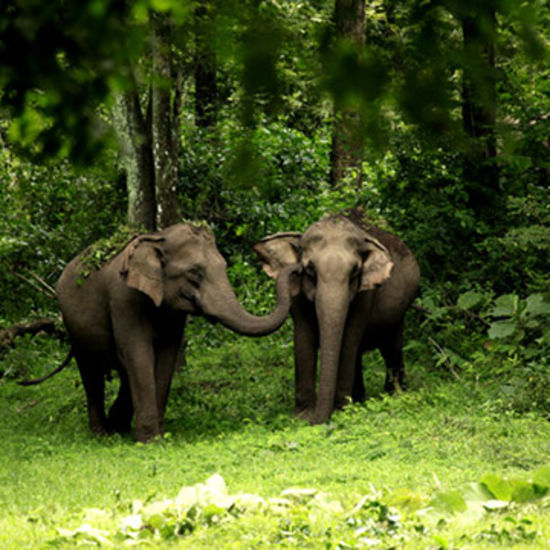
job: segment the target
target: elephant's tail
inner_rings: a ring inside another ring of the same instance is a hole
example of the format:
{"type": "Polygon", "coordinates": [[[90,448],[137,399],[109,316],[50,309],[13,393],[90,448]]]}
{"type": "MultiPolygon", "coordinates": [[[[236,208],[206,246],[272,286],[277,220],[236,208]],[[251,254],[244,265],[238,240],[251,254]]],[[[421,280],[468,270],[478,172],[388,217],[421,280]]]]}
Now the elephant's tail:
{"type": "Polygon", "coordinates": [[[63,362],[51,372],[38,379],[25,380],[16,382],[20,385],[26,386],[39,384],[52,377],[63,370],[69,363],[74,355],[71,347],[67,356],[63,362]]]}

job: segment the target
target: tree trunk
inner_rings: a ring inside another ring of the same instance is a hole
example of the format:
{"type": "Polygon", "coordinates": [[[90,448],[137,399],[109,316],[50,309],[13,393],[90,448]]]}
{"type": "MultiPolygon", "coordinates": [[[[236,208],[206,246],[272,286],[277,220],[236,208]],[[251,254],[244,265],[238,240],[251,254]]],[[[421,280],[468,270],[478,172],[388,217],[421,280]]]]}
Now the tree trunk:
{"type": "Polygon", "coordinates": [[[216,70],[216,57],[211,44],[212,39],[210,30],[212,23],[212,5],[206,0],[201,0],[195,11],[195,51],[194,68],[195,90],[195,120],[196,126],[205,128],[215,126],[217,118],[217,93],[216,70]]]}
{"type": "Polygon", "coordinates": [[[153,152],[157,210],[157,228],[161,229],[180,220],[180,209],[177,199],[177,135],[173,135],[177,128],[172,116],[171,95],[173,84],[171,60],[171,30],[168,14],[151,11],[152,63],[153,78],[152,93],[152,146],[153,152]]]}
{"type": "Polygon", "coordinates": [[[153,162],[151,143],[150,127],[143,115],[140,104],[138,92],[135,86],[130,90],[117,95],[114,115],[115,125],[121,144],[125,167],[128,202],[127,220],[129,225],[151,231],[156,229],[156,207],[153,162]]]}
{"type": "MultiPolygon", "coordinates": [[[[341,98],[335,98],[333,132],[331,152],[331,171],[330,178],[333,186],[337,185],[351,172],[355,172],[354,178],[356,186],[360,189],[362,182],[361,166],[363,153],[363,141],[361,135],[359,114],[343,107],[341,103],[341,98]]],[[[335,0],[334,17],[337,40],[344,40],[352,44],[356,48],[358,55],[365,43],[365,0],[335,0]]]]}
{"type": "Polygon", "coordinates": [[[498,168],[496,162],[497,153],[496,146],[496,104],[497,100],[495,66],[495,44],[496,22],[494,10],[481,6],[476,16],[466,16],[461,20],[465,56],[470,62],[464,69],[462,96],[462,113],[464,130],[470,139],[470,143],[465,159],[465,178],[469,186],[469,203],[480,219],[495,220],[498,216],[502,195],[500,191],[498,168]]]}

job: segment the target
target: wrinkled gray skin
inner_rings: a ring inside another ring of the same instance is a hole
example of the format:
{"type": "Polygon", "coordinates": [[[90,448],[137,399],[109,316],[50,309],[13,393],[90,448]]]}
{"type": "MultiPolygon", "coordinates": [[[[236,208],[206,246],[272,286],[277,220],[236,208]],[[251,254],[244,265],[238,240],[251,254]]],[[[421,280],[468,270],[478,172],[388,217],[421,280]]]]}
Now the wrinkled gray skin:
{"type": "Polygon", "coordinates": [[[403,383],[404,373],[402,346],[404,314],[416,295],[419,279],[419,267],[412,253],[398,237],[374,227],[368,228],[342,215],[331,215],[315,223],[302,235],[295,233],[280,233],[265,238],[253,247],[262,260],[264,271],[273,278],[286,266],[300,261],[303,273],[291,285],[293,300],[291,311],[295,325],[294,335],[295,355],[295,413],[315,424],[327,421],[334,409],[344,406],[350,397],[357,402],[365,399],[365,393],[361,365],[362,352],[376,348],[380,349],[387,367],[385,389],[390,392],[403,383]],[[318,395],[316,391],[317,354],[319,349],[321,355],[318,395]]]}
{"type": "Polygon", "coordinates": [[[255,317],[242,309],[228,280],[225,261],[217,249],[214,238],[208,230],[181,223],[160,232],[135,238],[115,257],[79,284],[83,268],[79,256],[67,265],[57,284],[57,295],[86,393],[90,428],[95,433],[125,432],[130,430],[131,420],[135,410],[136,440],[144,442],[163,434],[163,420],[177,355],[182,338],[187,314],[202,314],[241,334],[256,336],[267,334],[275,330],[284,322],[290,308],[289,277],[292,268],[281,273],[277,285],[277,304],[272,313],[264,317],[255,317]],[[104,377],[113,368],[120,374],[120,390],[107,418],[104,407],[104,377]]]}

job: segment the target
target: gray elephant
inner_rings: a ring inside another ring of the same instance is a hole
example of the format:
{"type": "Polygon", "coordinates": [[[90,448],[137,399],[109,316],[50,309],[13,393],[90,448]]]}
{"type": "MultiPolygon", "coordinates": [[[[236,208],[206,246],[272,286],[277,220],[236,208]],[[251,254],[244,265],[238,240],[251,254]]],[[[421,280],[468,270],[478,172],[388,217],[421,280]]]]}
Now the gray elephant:
{"type": "Polygon", "coordinates": [[[399,238],[374,226],[366,227],[360,211],[354,210],[339,214],[330,215],[311,225],[303,235],[293,232],[276,234],[265,238],[254,246],[268,275],[275,278],[288,266],[300,261],[302,268],[301,277],[291,284],[292,303],[291,312],[294,321],[295,371],[295,413],[316,424],[327,421],[335,408],[341,408],[350,397],[357,402],[365,399],[365,391],[361,366],[362,352],[377,348],[381,351],[387,368],[385,389],[390,392],[403,383],[404,369],[402,354],[404,315],[417,293],[420,271],[413,254],[399,238]],[[318,348],[321,355],[318,396],[316,390],[317,356],[318,348]]]}
{"type": "Polygon", "coordinates": [[[217,249],[214,237],[208,228],[181,223],[156,233],[141,235],[130,241],[121,252],[86,277],[87,268],[84,251],[67,265],[57,284],[57,295],[86,393],[90,428],[94,433],[129,432],[132,417],[135,411],[135,436],[138,441],[146,442],[163,433],[163,420],[178,351],[183,335],[187,314],[200,314],[220,322],[238,333],[254,336],[265,335],[275,330],[284,322],[290,307],[289,280],[292,267],[282,272],[277,282],[277,303],[272,313],[264,317],[257,317],[246,312],[239,303],[227,277],[225,261],[217,249]],[[104,378],[113,369],[119,372],[120,390],[107,418],[104,406],[104,378]]]}

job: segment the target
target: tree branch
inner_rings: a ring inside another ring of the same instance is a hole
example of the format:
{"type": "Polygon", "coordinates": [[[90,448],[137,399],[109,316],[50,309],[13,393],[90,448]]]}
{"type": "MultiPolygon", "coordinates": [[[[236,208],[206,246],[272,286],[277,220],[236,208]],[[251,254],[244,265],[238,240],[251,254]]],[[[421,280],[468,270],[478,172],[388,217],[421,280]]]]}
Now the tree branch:
{"type": "Polygon", "coordinates": [[[50,318],[43,318],[27,323],[19,323],[1,331],[0,332],[0,347],[13,347],[15,337],[26,334],[36,334],[40,332],[51,334],[58,332],[55,324],[55,320],[50,318]]]}

